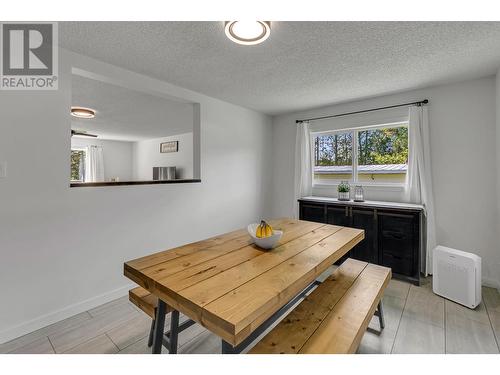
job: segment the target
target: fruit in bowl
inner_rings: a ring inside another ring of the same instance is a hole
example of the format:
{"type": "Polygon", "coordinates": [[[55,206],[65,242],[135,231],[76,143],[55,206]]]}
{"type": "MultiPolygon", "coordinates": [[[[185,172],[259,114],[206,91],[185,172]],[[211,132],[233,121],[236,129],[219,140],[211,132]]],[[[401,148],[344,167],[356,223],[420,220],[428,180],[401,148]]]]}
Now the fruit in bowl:
{"type": "Polygon", "coordinates": [[[268,237],[273,235],[273,230],[271,226],[266,222],[263,220],[261,220],[260,225],[257,227],[256,232],[256,237],[261,238],[263,238],[268,237]]]}
{"type": "Polygon", "coordinates": [[[255,244],[260,247],[264,249],[271,249],[276,246],[276,245],[282,236],[283,232],[279,230],[274,230],[269,224],[262,220],[259,225],[256,223],[248,225],[248,231],[250,235],[253,239],[255,244]]]}

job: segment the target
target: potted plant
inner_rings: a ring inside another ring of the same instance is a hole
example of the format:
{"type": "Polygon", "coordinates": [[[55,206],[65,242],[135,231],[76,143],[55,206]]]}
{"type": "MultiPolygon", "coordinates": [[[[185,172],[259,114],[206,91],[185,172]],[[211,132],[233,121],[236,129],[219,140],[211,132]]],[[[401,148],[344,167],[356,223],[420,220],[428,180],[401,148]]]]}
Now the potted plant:
{"type": "Polygon", "coordinates": [[[341,182],[338,186],[338,200],[341,201],[349,201],[350,199],[350,186],[348,182],[346,181],[341,181],[341,182]]]}

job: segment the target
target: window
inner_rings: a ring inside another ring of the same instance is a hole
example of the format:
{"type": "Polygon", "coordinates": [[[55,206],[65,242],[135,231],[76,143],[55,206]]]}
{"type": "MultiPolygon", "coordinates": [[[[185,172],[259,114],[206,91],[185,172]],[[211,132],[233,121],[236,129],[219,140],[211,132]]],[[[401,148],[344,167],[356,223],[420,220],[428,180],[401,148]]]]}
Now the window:
{"type": "Polygon", "coordinates": [[[352,183],[369,184],[404,184],[408,167],[408,123],[384,125],[362,128],[357,128],[337,131],[317,133],[312,133],[313,154],[313,169],[315,183],[337,183],[346,179],[352,183]]]}
{"type": "Polygon", "coordinates": [[[339,132],[330,134],[317,136],[314,143],[315,147],[315,162],[314,169],[315,179],[351,180],[353,173],[353,132],[339,132]]]}
{"type": "Polygon", "coordinates": [[[85,167],[86,149],[82,148],[77,149],[73,148],[71,151],[71,182],[84,182],[85,171],[85,167]]]}

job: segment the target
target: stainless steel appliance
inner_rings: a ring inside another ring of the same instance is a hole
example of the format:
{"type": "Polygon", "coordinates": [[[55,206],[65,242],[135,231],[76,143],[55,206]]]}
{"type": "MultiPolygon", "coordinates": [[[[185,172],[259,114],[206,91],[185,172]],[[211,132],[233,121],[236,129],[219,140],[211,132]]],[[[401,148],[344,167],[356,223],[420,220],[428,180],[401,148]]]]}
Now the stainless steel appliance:
{"type": "Polygon", "coordinates": [[[153,180],[172,180],[176,179],[176,169],[175,165],[170,167],[153,167],[153,180]]]}

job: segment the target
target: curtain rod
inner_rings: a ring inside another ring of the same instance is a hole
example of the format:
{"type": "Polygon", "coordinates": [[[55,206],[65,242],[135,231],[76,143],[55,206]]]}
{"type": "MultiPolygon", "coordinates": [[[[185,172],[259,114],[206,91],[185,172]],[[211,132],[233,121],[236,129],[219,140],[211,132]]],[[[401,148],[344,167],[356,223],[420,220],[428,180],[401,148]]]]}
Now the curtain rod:
{"type": "Polygon", "coordinates": [[[420,106],[429,102],[428,99],[423,99],[425,100],[414,102],[394,105],[376,108],[345,113],[333,115],[319,117],[299,120],[296,120],[296,123],[300,123],[306,121],[312,121],[325,119],[344,116],[363,113],[393,108],[406,106],[410,106],[415,105],[420,106]]]}

